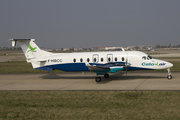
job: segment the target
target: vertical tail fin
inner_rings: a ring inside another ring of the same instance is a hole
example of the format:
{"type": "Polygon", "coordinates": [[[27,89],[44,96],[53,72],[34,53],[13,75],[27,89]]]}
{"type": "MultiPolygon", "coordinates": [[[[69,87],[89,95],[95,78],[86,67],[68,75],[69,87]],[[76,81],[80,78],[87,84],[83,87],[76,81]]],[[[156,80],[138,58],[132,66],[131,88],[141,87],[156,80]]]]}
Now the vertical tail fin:
{"type": "Polygon", "coordinates": [[[52,55],[53,55],[53,53],[47,52],[43,50],[42,50],[36,45],[34,41],[36,40],[34,39],[11,39],[8,41],[12,41],[12,46],[16,46],[16,44],[18,41],[25,55],[26,59],[26,61],[31,63],[33,67],[33,68],[43,70],[51,71],[52,69],[53,68],[44,67],[44,65],[46,61],[46,57],[52,55]]]}
{"type": "Polygon", "coordinates": [[[16,46],[17,41],[18,41],[25,55],[27,62],[30,62],[31,58],[32,59],[36,60],[41,59],[46,56],[52,55],[52,53],[48,52],[45,51],[40,49],[35,43],[35,41],[34,43],[35,39],[11,39],[8,41],[12,41],[12,46],[16,46]]]}
{"type": "Polygon", "coordinates": [[[34,43],[35,39],[10,39],[11,42],[12,40],[12,46],[16,46],[16,42],[18,41],[24,53],[26,58],[27,58],[27,61],[31,59],[32,59],[45,56],[39,47],[34,43]]]}

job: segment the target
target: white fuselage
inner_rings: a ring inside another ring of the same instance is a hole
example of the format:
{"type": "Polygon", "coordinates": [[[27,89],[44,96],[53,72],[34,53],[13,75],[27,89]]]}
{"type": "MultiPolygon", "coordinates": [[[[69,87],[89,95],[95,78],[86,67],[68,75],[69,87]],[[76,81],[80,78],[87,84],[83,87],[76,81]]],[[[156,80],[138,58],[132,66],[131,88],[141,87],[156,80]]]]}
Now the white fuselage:
{"type": "MultiPolygon", "coordinates": [[[[52,53],[41,50],[35,43],[35,39],[11,39],[8,41],[12,41],[12,46],[16,46],[16,44],[18,41],[25,55],[27,62],[31,63],[34,69],[46,70],[48,72],[54,69],[56,69],[64,71],[91,71],[96,72],[97,75],[104,75],[105,79],[109,77],[108,73],[115,73],[119,71],[126,70],[124,71],[131,70],[149,70],[162,69],[166,69],[168,70],[168,74],[167,78],[172,79],[171,73],[170,72],[170,68],[174,65],[166,61],[155,59],[145,53],[137,51],[122,51],[100,52],[88,52],[66,53],[52,53]]],[[[96,77],[96,82],[100,82],[101,78],[100,77],[96,77]]]]}
{"type": "Polygon", "coordinates": [[[161,60],[152,58],[145,53],[137,51],[114,51],[112,52],[87,52],[67,53],[61,53],[52,55],[52,56],[47,57],[43,58],[46,59],[46,62],[45,62],[41,65],[37,62],[35,66],[34,67],[36,69],[43,69],[43,67],[48,67],[65,71],[89,71],[87,64],[95,65],[99,64],[112,63],[118,63],[124,66],[126,62],[130,64],[130,65],[128,68],[128,70],[150,70],[161,69],[165,69],[169,68],[173,66],[172,64],[166,61],[161,60]],[[38,67],[36,67],[37,64],[38,67]]]}

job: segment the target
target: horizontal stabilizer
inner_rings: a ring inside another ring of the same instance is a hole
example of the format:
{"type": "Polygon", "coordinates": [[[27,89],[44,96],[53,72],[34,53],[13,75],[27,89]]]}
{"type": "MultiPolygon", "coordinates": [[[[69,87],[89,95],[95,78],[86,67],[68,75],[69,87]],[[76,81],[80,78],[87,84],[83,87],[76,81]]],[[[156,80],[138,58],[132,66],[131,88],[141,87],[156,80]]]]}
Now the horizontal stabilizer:
{"type": "Polygon", "coordinates": [[[16,46],[16,42],[19,41],[33,41],[34,43],[35,39],[9,39],[9,41],[12,41],[12,46],[15,47],[16,46]]]}
{"type": "Polygon", "coordinates": [[[28,59],[28,62],[46,62],[48,60],[41,58],[31,58],[33,59],[28,59]]]}

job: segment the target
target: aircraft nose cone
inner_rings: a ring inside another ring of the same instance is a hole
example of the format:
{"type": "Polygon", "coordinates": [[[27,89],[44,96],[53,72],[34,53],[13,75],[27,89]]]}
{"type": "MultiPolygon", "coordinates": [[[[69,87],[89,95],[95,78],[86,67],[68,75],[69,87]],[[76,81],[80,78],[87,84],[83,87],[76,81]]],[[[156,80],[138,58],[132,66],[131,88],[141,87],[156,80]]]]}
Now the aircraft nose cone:
{"type": "Polygon", "coordinates": [[[167,67],[168,65],[168,68],[173,67],[173,64],[172,63],[168,63],[167,67]]]}

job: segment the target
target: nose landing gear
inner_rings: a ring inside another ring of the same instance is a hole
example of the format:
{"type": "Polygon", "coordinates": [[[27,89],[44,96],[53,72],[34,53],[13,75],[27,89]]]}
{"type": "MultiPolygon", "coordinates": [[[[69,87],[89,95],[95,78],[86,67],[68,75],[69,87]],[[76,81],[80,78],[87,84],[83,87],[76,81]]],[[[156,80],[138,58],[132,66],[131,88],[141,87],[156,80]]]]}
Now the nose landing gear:
{"type": "Polygon", "coordinates": [[[172,79],[172,77],[173,76],[169,75],[168,74],[167,79],[171,80],[169,79],[172,79]]]}
{"type": "Polygon", "coordinates": [[[167,79],[170,79],[168,80],[172,79],[171,72],[170,73],[170,68],[167,69],[168,73],[167,79]]]}

